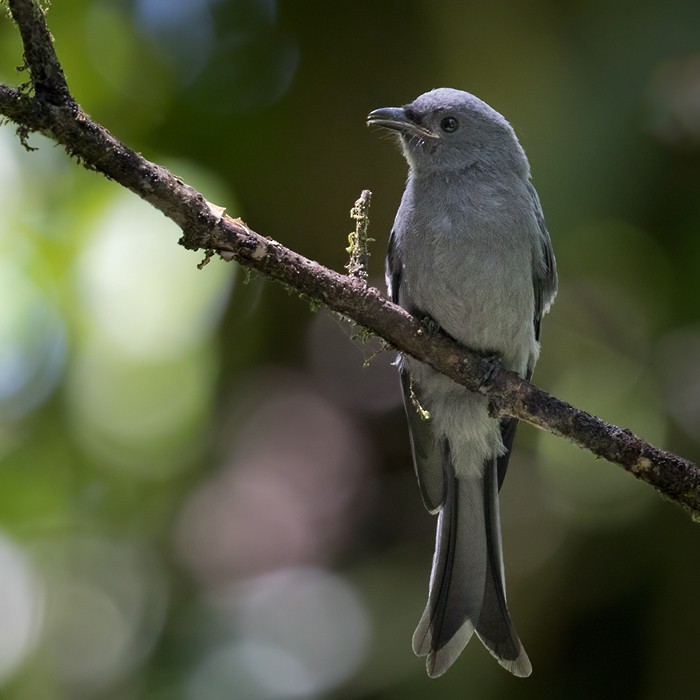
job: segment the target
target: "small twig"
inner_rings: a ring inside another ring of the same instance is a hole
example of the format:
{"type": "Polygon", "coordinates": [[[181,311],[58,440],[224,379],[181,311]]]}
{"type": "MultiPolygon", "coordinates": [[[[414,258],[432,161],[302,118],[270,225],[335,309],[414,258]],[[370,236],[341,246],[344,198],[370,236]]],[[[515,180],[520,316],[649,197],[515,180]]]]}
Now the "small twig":
{"type": "Polygon", "coordinates": [[[346,266],[349,276],[359,280],[366,284],[368,279],[369,243],[374,241],[368,236],[369,222],[368,214],[371,201],[371,192],[364,189],[351,210],[350,216],[355,222],[355,230],[348,235],[349,245],[347,251],[350,255],[349,261],[346,266]]]}

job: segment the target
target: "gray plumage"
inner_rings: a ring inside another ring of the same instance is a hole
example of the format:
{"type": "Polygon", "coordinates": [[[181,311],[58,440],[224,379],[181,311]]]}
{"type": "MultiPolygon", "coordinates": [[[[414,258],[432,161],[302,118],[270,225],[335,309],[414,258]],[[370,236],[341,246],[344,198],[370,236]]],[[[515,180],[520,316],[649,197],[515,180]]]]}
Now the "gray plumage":
{"type": "MultiPolygon", "coordinates": [[[[391,235],[387,259],[387,283],[391,299],[431,325],[435,324],[466,347],[499,359],[505,367],[529,379],[539,354],[539,323],[555,297],[557,282],[555,263],[538,196],[530,181],[529,164],[510,124],[487,104],[467,92],[443,88],[423,94],[406,107],[378,109],[370,114],[367,121],[396,131],[410,171],[391,235]]],[[[489,416],[486,397],[469,392],[410,356],[403,356],[399,364],[414,463],[424,504],[431,513],[439,513],[436,543],[426,607],[412,640],[415,653],[425,657],[429,676],[440,676],[455,660],[475,633],[503,667],[518,676],[529,676],[532,667],[512,623],[506,603],[498,498],[518,422],[512,419],[499,420],[489,416]],[[419,414],[418,405],[430,414],[427,420],[419,414]]]]}

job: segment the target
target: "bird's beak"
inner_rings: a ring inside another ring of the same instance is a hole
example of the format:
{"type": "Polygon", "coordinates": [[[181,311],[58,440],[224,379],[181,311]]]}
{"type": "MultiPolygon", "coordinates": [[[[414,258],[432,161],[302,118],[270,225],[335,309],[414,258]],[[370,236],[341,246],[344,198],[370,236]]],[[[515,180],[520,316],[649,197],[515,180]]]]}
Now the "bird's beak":
{"type": "Polygon", "coordinates": [[[397,131],[401,134],[408,136],[414,136],[436,138],[437,134],[409,117],[404,108],[381,108],[373,111],[367,116],[367,125],[376,125],[397,131]]]}

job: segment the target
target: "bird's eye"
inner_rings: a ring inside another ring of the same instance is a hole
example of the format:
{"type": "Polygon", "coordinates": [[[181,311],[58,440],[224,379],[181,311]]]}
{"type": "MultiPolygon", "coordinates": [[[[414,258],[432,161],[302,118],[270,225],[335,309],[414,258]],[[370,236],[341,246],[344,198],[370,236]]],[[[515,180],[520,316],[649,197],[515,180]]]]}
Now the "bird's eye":
{"type": "Polygon", "coordinates": [[[459,124],[456,118],[448,116],[443,118],[440,125],[443,131],[450,133],[450,132],[454,132],[458,128],[459,124]]]}

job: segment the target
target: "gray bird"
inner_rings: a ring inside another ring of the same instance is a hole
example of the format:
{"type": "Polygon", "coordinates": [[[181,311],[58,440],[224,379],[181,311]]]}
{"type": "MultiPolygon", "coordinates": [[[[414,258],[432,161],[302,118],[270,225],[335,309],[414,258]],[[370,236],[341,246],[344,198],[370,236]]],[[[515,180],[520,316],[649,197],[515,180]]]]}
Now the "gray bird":
{"type": "MultiPolygon", "coordinates": [[[[538,357],[540,322],[555,298],[557,283],[555,262],[538,195],[530,181],[529,162],[512,128],[503,116],[475,96],[459,90],[442,88],[427,92],[405,107],[377,109],[369,114],[367,123],[396,131],[409,168],[408,179],[391,235],[385,266],[390,298],[431,327],[438,327],[466,347],[499,360],[504,366],[529,380],[538,357]]],[[[529,676],[532,666],[512,623],[506,602],[498,494],[504,479],[518,421],[490,417],[486,397],[472,393],[410,356],[402,356],[399,365],[413,457],[423,502],[429,512],[439,514],[427,605],[412,639],[415,654],[426,657],[427,672],[432,678],[444,674],[475,633],[503,667],[517,676],[529,676]]]]}

